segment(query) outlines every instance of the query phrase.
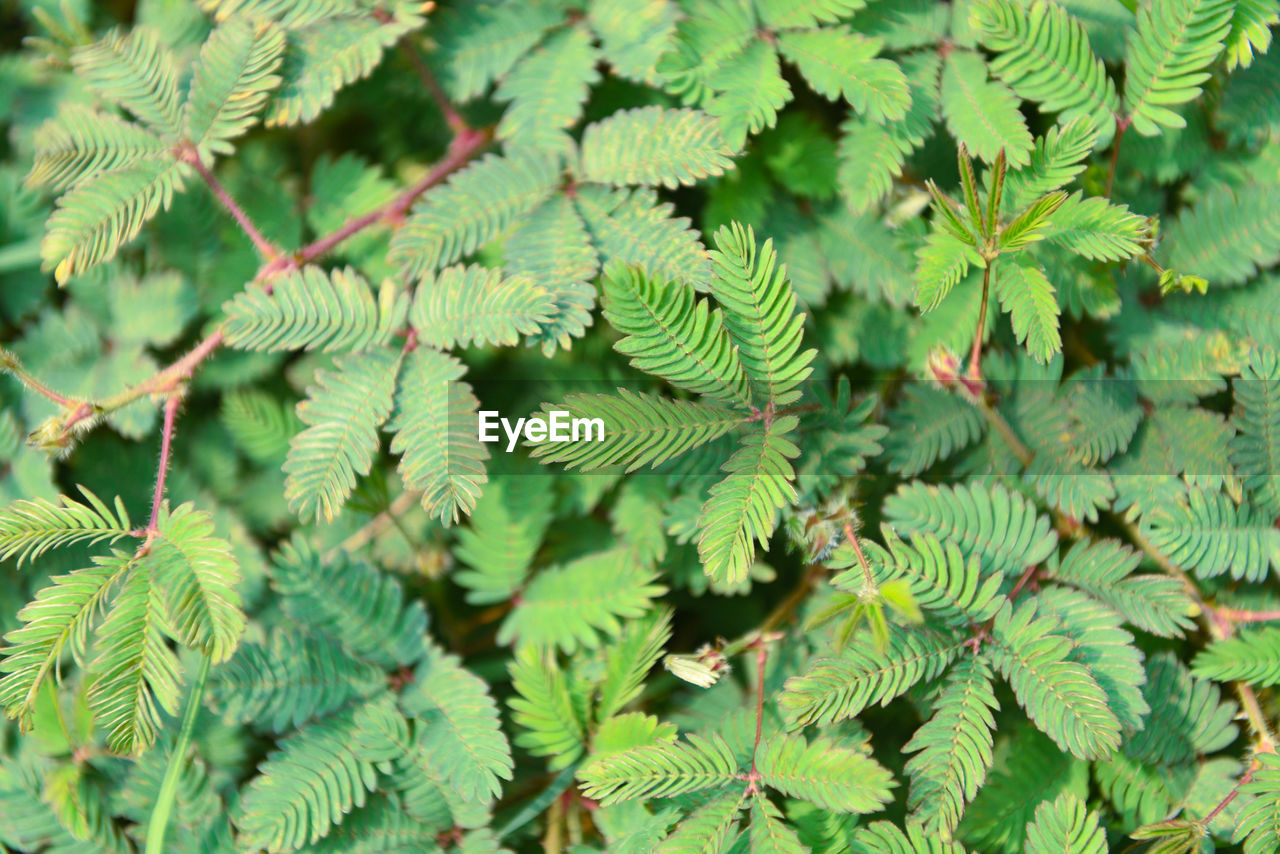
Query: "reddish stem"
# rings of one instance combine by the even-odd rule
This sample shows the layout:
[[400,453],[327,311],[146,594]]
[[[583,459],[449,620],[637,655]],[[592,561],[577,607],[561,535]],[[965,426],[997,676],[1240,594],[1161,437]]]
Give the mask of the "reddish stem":
[[1218,607],[1213,609],[1219,617],[1234,623],[1242,623],[1263,622],[1280,620],[1280,611],[1249,611]]
[[279,256],[279,250],[268,241],[247,214],[203,163],[194,147],[188,143],[178,148],[178,157],[193,167],[226,210],[230,213],[261,255],[269,261],[273,260]]
[[181,402],[180,395],[174,394],[167,399],[164,409],[164,419],[157,476],[147,533],[152,534],[158,530],[158,522],[165,491],[166,476],[170,460],[172,439],[177,410]]
[[983,287],[977,326],[971,348],[970,361],[968,372],[970,379],[977,383],[982,380],[980,368],[981,349],[984,337],[989,298],[989,290],[991,270],[994,259],[990,259],[984,269]]
[[1120,117],[1117,122],[1116,136],[1113,145],[1110,159],[1105,191],[1105,197],[1111,198],[1121,144],[1125,132],[1131,123],[1131,119],[1127,117]]
[[759,790],[757,784],[760,778],[756,767],[758,751],[762,736],[765,670],[768,653],[768,645],[762,640],[756,640],[757,669],[756,725],[751,767],[748,777],[748,795]]

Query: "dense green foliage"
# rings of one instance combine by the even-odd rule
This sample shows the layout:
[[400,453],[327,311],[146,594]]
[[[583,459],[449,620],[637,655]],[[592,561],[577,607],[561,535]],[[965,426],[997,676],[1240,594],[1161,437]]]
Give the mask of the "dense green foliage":
[[[899,854],[1280,851],[1280,294],[1280,51],[1270,51],[1280,8],[1274,0],[390,0],[2,0],[0,11],[0,631],[0,849],[24,852],[855,852]],[[603,438],[481,436],[484,413],[598,419]]]

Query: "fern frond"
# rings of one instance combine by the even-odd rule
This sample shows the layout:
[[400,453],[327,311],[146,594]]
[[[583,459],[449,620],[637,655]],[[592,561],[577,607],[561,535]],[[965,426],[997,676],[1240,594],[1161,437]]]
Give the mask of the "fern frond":
[[964,639],[927,629],[908,632],[892,632],[886,648],[882,652],[871,644],[849,645],[839,658],[817,658],[802,674],[788,677],[778,702],[784,716],[792,728],[810,724],[826,724],[856,716],[873,704],[885,705],[919,682],[936,678],[964,649]]
[[906,388],[903,396],[889,415],[889,429],[884,442],[890,470],[907,477],[913,477],[977,441],[983,433],[984,423],[978,410],[958,395],[923,383],[913,383]]
[[256,115],[282,79],[275,72],[279,69],[285,48],[284,34],[276,25],[232,17],[218,26],[205,43],[196,64],[183,116],[183,132],[186,139],[198,148],[204,157],[214,154],[229,154],[233,149],[229,141],[245,133],[256,120]]
[[305,634],[292,630],[275,630],[267,643],[245,642],[224,665],[213,671],[206,696],[210,706],[228,720],[257,724],[277,733],[292,731],[308,720],[325,716],[357,700],[368,698],[386,686],[386,674],[379,666],[350,656],[337,640],[319,633]]
[[186,165],[168,159],[156,158],[138,160],[118,170],[101,173],[78,184],[59,199],[57,209],[48,221],[46,236],[41,244],[41,255],[46,266],[52,268],[59,283],[113,258],[121,245],[134,239],[146,223],[162,208],[167,210],[175,193],[181,191]]
[[526,277],[549,293],[552,305],[550,314],[530,337],[530,343],[538,342],[544,355],[551,356],[557,348],[570,349],[573,339],[582,337],[593,322],[592,311],[596,301],[596,287],[590,283],[598,271],[599,259],[586,226],[573,201],[558,193],[522,219],[513,229],[503,244],[503,255],[509,274]]
[[541,648],[554,645],[571,654],[580,647],[590,649],[600,646],[602,635],[617,636],[623,628],[620,619],[639,618],[652,608],[651,601],[666,592],[667,587],[654,583],[657,574],[629,549],[617,548],[574,560],[564,566],[541,571],[525,588],[518,603],[504,622],[498,634],[498,642],[505,645],[513,641]]
[[252,19],[267,19],[274,20],[287,30],[297,29],[337,16],[354,12],[359,8],[355,0],[307,0],[303,3],[296,0],[195,0],[195,5],[205,12],[211,14],[214,21],[220,23],[237,16]]
[[91,91],[122,106],[157,133],[169,139],[176,138],[181,128],[177,82],[178,76],[172,55],[152,29],[145,27],[136,27],[131,30],[113,29],[99,41],[75,48],[70,59],[79,77]]
[[292,510],[305,520],[332,520],[340,511],[356,482],[357,476],[367,475],[379,445],[377,430],[392,412],[392,396],[400,356],[387,348],[335,358],[333,370],[317,371],[317,385],[308,388],[306,399],[297,406],[298,417],[309,427],[293,438],[284,468],[286,476],[285,495]]
[[810,28],[822,24],[834,23],[867,6],[867,0],[757,0],[754,4],[763,24],[772,29]]
[[658,609],[643,620],[631,622],[625,626],[619,639],[607,649],[605,655],[605,674],[599,689],[597,712],[599,719],[604,720],[617,713],[641,693],[646,675],[661,656],[665,645],[670,640],[672,612],[668,609]]
[[1143,689],[1152,706],[1152,711],[1145,727],[1125,741],[1125,753],[1145,763],[1173,764],[1194,761],[1203,756],[1216,752],[1233,743],[1239,732],[1233,720],[1237,712],[1236,703],[1223,699],[1221,690],[1208,679],[1195,676],[1172,653],[1164,652],[1152,656],[1146,661],[1147,679]]
[[270,571],[272,587],[282,598],[283,609],[299,624],[312,627],[338,641],[356,657],[389,669],[410,664],[422,655],[427,616],[418,602],[406,603],[400,583],[367,563],[340,556],[333,558],[322,557],[298,534],[275,555]]
[[556,309],[553,295],[532,280],[523,276],[505,277],[502,270],[474,265],[449,267],[435,275],[429,273],[418,283],[409,317],[420,341],[439,348],[490,344],[512,346],[523,336],[533,335],[554,316]]
[[91,545],[105,541],[113,543],[130,532],[133,528],[123,501],[116,497],[114,511],[82,485],[80,491],[87,503],[81,503],[64,495],[59,496],[56,502],[41,498],[15,501],[0,512],[0,559],[7,560],[16,556],[19,568],[25,561],[36,559],[47,551],[77,543]]
[[911,98],[906,76],[893,60],[876,58],[883,42],[853,32],[846,26],[784,32],[777,37],[780,53],[796,65],[802,75],[815,92],[831,100],[843,97],[856,111],[875,121],[891,121],[903,118],[910,104]]
[[1110,204],[1105,198],[1097,197],[1084,198],[1080,191],[1069,196],[1048,219],[1048,226],[1045,235],[1048,240],[1091,260],[1116,261],[1126,260],[1143,254],[1149,229],[1146,218],[1128,211],[1127,206]]
[[523,583],[551,518],[548,505],[539,500],[537,488],[521,482],[518,491],[510,480],[498,478],[488,484],[469,515],[469,526],[459,529],[454,554],[460,562],[469,568],[455,571],[451,578],[467,590],[467,602],[478,605],[491,604],[510,598]]
[[1195,657],[1193,667],[1195,675],[1221,682],[1240,681],[1261,687],[1280,684],[1280,629],[1273,626],[1239,632],[1229,639],[1214,641]]
[[1006,83],[1022,98],[1040,103],[1043,110],[1062,113],[1063,122],[1083,115],[1108,138],[1119,108],[1119,98],[1102,62],[1093,53],[1085,27],[1065,8],[1054,3],[1036,3],[1025,5],[1007,0],[984,0],[972,8],[971,21],[983,46],[999,54],[990,67],[992,72]]
[[914,533],[931,533],[943,541],[950,540],[956,543],[966,555],[977,555],[983,571],[1017,575],[1026,567],[1043,561],[1053,550],[1057,542],[1056,533],[1051,530],[1048,519],[1037,515],[1034,505],[1027,499],[998,484],[980,485],[935,486],[917,482],[901,486],[897,492],[886,499],[884,507],[885,518],[899,530]]
[[605,272],[602,284],[604,296],[603,311],[610,324],[625,336],[613,346],[621,354],[632,357],[631,364],[641,371],[661,377],[674,385],[731,405],[746,407],[751,403],[748,381],[737,352],[723,326],[721,310],[710,310],[707,300],[696,300],[692,287],[679,282],[662,282],[633,267],[612,266]]
[[902,750],[915,754],[904,766],[911,782],[908,804],[913,816],[935,835],[950,836],[958,825],[967,803],[973,800],[993,761],[994,711],[999,708],[993,689],[993,673],[986,660],[978,655],[960,658],[946,677],[933,704],[933,714],[914,734]]
[[1253,797],[1239,817],[1237,826],[1233,834],[1233,842],[1244,842],[1244,854],[1264,854],[1280,845],[1280,820],[1276,819],[1280,811],[1280,758],[1273,754],[1261,753],[1255,758],[1260,767],[1254,772],[1252,781],[1240,787],[1241,793]]
[[769,740],[758,754],[756,767],[764,783],[791,797],[799,798],[834,812],[864,814],[880,810],[891,798],[891,790],[894,784],[890,772],[863,752],[845,747],[825,738],[809,743],[800,735],[779,735]]
[[354,808],[365,804],[368,792],[375,790],[377,778],[374,762],[360,758],[356,722],[362,705],[308,725],[284,739],[258,768],[258,775],[248,785],[233,819],[242,833],[241,842],[246,846],[275,853],[299,850],[320,840]]
[[941,95],[942,112],[948,128],[956,139],[984,161],[993,163],[998,152],[1003,150],[1009,166],[1017,168],[1028,164],[1034,141],[1019,110],[1019,100],[1004,83],[989,80],[986,62],[980,55],[971,51],[955,50],[947,56],[942,74]]
[[111,114],[95,111],[79,105],[67,105],[38,129],[35,138],[36,155],[26,183],[32,187],[47,187],[59,191],[72,187],[100,173],[116,171],[142,160],[167,155],[170,145],[164,139],[139,125]]
[[352,268],[327,272],[309,265],[275,280],[270,292],[257,288],[243,291],[223,307],[228,321],[224,328],[228,344],[242,349],[275,352],[287,350],[308,350],[356,352],[383,346],[402,327],[408,310],[409,300],[390,279],[384,281],[375,299],[367,282]]
[[776,420],[763,432],[743,436],[738,449],[722,468],[729,475],[711,487],[698,520],[698,552],[706,575],[721,583],[737,583],[745,579],[754,560],[754,541],[766,544],[774,529],[777,511],[795,501],[795,473],[790,460],[799,455],[799,449],[784,435],[796,426],[797,420],[793,415]]
[[508,665],[515,696],[508,700],[514,722],[525,731],[515,736],[515,744],[529,750],[533,755],[550,757],[549,766],[553,771],[568,767],[578,759],[585,748],[587,723],[572,696],[568,680],[556,661],[554,651],[538,649],[530,645],[516,647],[512,660]]
[[280,465],[286,457],[290,441],[304,426],[291,405],[280,402],[268,394],[254,390],[230,392],[223,396],[220,415],[222,422],[241,451],[253,461],[264,464]]
[[388,260],[411,278],[420,278],[435,269],[458,261],[500,235],[524,214],[534,209],[554,192],[560,173],[553,160],[532,153],[506,158],[491,154],[452,176],[448,182],[425,195],[415,206],[412,214],[393,237]]
[[1231,418],[1236,430],[1231,442],[1231,461],[1237,473],[1262,504],[1280,514],[1280,359],[1271,348],[1257,348],[1252,351],[1239,379],[1233,380],[1234,410]]
[[743,800],[741,793],[733,792],[711,799],[680,822],[662,842],[657,850],[658,854],[706,854],[730,850],[740,831],[740,817]]
[[494,92],[495,99],[510,103],[495,132],[498,139],[507,141],[507,151],[529,148],[552,153],[564,153],[571,149],[572,143],[566,132],[579,120],[591,86],[601,79],[596,67],[601,57],[585,27],[573,27],[554,34],[535,52],[522,59]]
[[1108,854],[1106,835],[1099,823],[1098,815],[1088,810],[1086,804],[1073,794],[1063,793],[1054,801],[1045,801],[1036,809],[1035,818],[1027,827],[1027,845],[1030,850],[1057,851],[1066,854]]
[[670,188],[693,184],[705,177],[723,174],[731,165],[734,152],[724,141],[716,119],[700,111],[689,109],[675,110],[654,106],[621,111],[586,127],[581,144],[581,174],[584,179],[616,186],[632,184],[659,185]]
[[64,651],[69,650],[73,658],[84,665],[89,628],[100,616],[117,583],[132,568],[132,561],[125,557],[95,558],[92,566],[76,570],[68,575],[54,576],[51,584],[41,589],[33,600],[17,612],[17,618],[23,625],[6,634],[0,671],[6,675],[0,680],[0,703],[9,717],[30,721],[40,689],[51,674],[58,680],[61,676],[59,664]]
[[901,174],[905,164],[905,153],[900,141],[890,128],[858,117],[851,117],[842,124],[839,147],[840,167],[838,175],[842,195],[854,211],[861,212],[868,210],[887,195],[892,188],[894,178]]
[[748,135],[776,126],[779,111],[791,100],[792,90],[782,74],[777,54],[772,45],[761,40],[752,42],[743,50],[728,58],[707,76],[706,83],[714,94],[705,107],[707,113],[720,119],[722,136],[732,150],[741,149]]
[[1181,637],[1194,626],[1193,616],[1196,607],[1178,580],[1162,573],[1133,574],[1141,559],[1140,554],[1110,538],[1074,544],[1056,569],[1051,569],[1050,576],[1084,591],[1110,606],[1127,621],[1147,632],[1165,637]]
[[968,273],[971,265],[980,268],[986,267],[986,262],[973,246],[944,229],[934,229],[928,236],[925,243],[916,251],[917,263],[915,274],[915,303],[924,312],[935,310]]
[[1004,197],[1015,206],[1023,205],[1068,185],[1080,175],[1088,165],[1087,160],[1098,140],[1098,130],[1091,120],[1085,117],[1078,117],[1068,122],[1053,126],[1044,136],[1037,139],[1028,164],[1022,168],[1008,172]]
[[1249,281],[1262,269],[1270,267],[1280,260],[1280,203],[1272,186],[1256,185],[1239,188],[1222,185],[1211,189],[1167,227],[1162,245],[1170,247],[1165,254],[1169,267],[1183,273],[1193,273],[1207,278],[1215,285],[1238,285]]
[[423,661],[418,665],[412,685],[401,695],[400,704],[405,713],[415,719],[415,733],[435,764],[444,772],[448,787],[465,801],[490,802],[501,794],[501,780],[512,780],[513,765],[510,748],[502,731],[496,703],[489,695],[485,682],[462,666],[459,658],[432,647]]
[[1280,24],[1280,8],[1274,0],[1237,0],[1232,16],[1230,29],[1225,39],[1224,51],[1228,71],[1251,67],[1255,57],[1268,53],[1272,40],[1272,33],[1270,28]]
[[440,11],[432,21],[431,36],[438,46],[432,58],[440,72],[441,83],[449,94],[460,102],[466,102],[483,93],[489,85],[512,69],[522,56],[538,43],[549,28],[563,21],[563,13],[552,4],[527,3],[511,6],[504,3],[469,3]]
[[603,438],[597,441],[542,442],[532,446],[531,455],[545,463],[559,462],[569,469],[576,467],[585,472],[622,465],[627,473],[646,466],[656,467],[693,449],[711,442],[744,423],[746,416],[713,404],[669,399],[620,388],[617,395],[593,394],[571,394],[557,404],[543,403],[543,412],[568,412],[570,418],[600,419],[603,423]]
[[466,369],[457,359],[441,352],[419,347],[407,355],[396,386],[394,415],[387,429],[395,434],[390,447],[392,453],[402,455],[398,469],[407,489],[422,490],[422,507],[446,526],[471,511],[487,478],[485,468],[488,452],[473,429],[479,403],[468,384],[459,380]]
[[715,237],[718,250],[710,253],[716,272],[712,285],[712,294],[724,311],[725,327],[738,349],[740,361],[757,392],[772,405],[782,407],[800,397],[799,385],[813,372],[809,364],[817,354],[816,349],[800,352],[805,316],[796,314],[795,295],[786,276],[786,267],[777,267],[777,258],[771,239],[758,249],[753,229],[734,223],[732,229],[723,226]]
[[989,648],[991,661],[1008,681],[1020,703],[1037,726],[1065,751],[1081,758],[1103,758],[1121,744],[1121,725],[1115,713],[1109,708],[1106,695],[1085,666],[1071,659],[1074,644],[1069,638],[1055,633],[1059,626],[1057,618],[1038,616],[1035,602],[1028,602],[1015,609],[1011,603],[1005,605],[995,619],[992,630],[993,645]]
[[1059,328],[1060,309],[1055,290],[1039,264],[1023,256],[1011,259],[1000,266],[995,276],[996,290],[1002,309],[1010,314],[1011,323],[1017,340],[1038,363],[1046,364],[1063,348]]
[[1203,579],[1227,573],[1233,578],[1256,582],[1267,578],[1271,569],[1280,572],[1280,531],[1273,527],[1271,517],[1248,505],[1236,506],[1225,494],[1194,488],[1179,502],[1166,502],[1144,516],[1141,523],[1143,533],[1155,547],[1178,567],[1192,571]]
[[927,835],[918,824],[908,824],[906,833],[890,822],[881,820],[857,829],[852,840],[854,854],[965,854],[964,848],[957,842],[948,842],[931,835]]
[[354,81],[367,77],[381,61],[384,51],[404,35],[422,24],[424,20],[409,4],[396,4],[385,22],[367,13],[326,19],[291,32],[280,75],[282,82],[268,109],[265,121],[268,126],[292,125],[311,121],[332,104],[337,92]]
[[1182,128],[1186,121],[1170,108],[1194,99],[1200,94],[1202,83],[1209,78],[1208,67],[1219,56],[1230,27],[1234,4],[1228,0],[1154,0],[1137,11],[1137,27],[1128,33],[1125,57],[1126,70],[1125,103],[1135,129],[1144,136],[1158,135],[1162,128]]
[[628,0],[596,0],[588,6],[588,18],[595,33],[601,42],[602,51],[616,74],[624,78],[657,88],[663,80],[657,70],[657,62],[671,46],[681,10],[673,0],[659,0],[638,6]]
[[186,646],[198,649],[217,663],[227,660],[235,650],[246,624],[237,586],[241,579],[240,568],[227,541],[213,536],[214,524],[208,513],[196,510],[189,502],[161,516],[157,531],[141,561],[146,564],[165,604],[170,628]]
[[604,806],[628,800],[669,797],[726,785],[734,782],[738,767],[737,758],[724,739],[716,735],[687,734],[682,741],[666,742],[596,757],[577,771],[586,796],[599,801]]
[[155,742],[163,723],[162,715],[176,715],[180,693],[180,663],[161,632],[167,621],[154,590],[152,572],[147,562],[133,562],[124,577],[109,613],[96,634],[95,647],[97,654],[90,667],[96,678],[90,691],[89,702],[97,719],[107,731],[107,743],[112,751],[122,754],[138,753]]
[[[889,577],[907,581],[917,604],[956,625],[980,624],[993,617],[1006,598],[999,592],[1003,579],[1002,572],[983,569],[973,554],[966,560],[959,546],[953,541],[942,542],[930,533],[918,533],[912,536],[910,546],[903,542],[889,525],[883,525],[882,530],[887,549],[869,541],[863,546],[869,561],[886,572]],[[832,579],[833,586],[856,593],[862,586],[860,562],[850,559],[851,549],[841,549],[831,564],[833,568],[855,567]]]
[[755,37],[757,21],[752,5],[738,0],[715,0],[694,7],[678,22],[672,49],[660,57],[656,70],[665,81],[665,88],[687,105],[706,104],[714,95],[708,84],[709,78],[726,62],[745,49]]
[[674,205],[660,201],[655,191],[649,188],[619,189],[613,190],[591,185],[580,188],[574,199],[577,209],[590,232],[602,261],[641,266],[654,276],[669,280],[686,282],[703,291],[707,290],[711,274],[707,251],[686,217],[673,217]]

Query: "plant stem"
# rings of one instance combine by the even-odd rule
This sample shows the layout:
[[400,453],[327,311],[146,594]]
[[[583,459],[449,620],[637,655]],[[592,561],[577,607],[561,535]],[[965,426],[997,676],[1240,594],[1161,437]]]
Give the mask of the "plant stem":
[[982,294],[978,319],[970,354],[970,362],[968,370],[969,377],[975,381],[981,381],[980,360],[988,307],[990,280],[994,259],[989,259],[984,269]]
[[145,844],[145,854],[163,854],[166,832],[182,771],[186,763],[186,755],[191,742],[195,724],[201,706],[202,696],[212,661],[211,656],[207,654],[202,656],[177,740],[174,746],[158,796],[150,817]]
[[179,147],[178,152],[179,159],[191,165],[204,181],[224,208],[229,212],[261,255],[270,262],[279,256],[279,250],[268,241],[243,209],[220,183],[201,159],[195,148],[188,143]]
[[23,367],[17,356],[0,347],[0,371],[7,371],[30,390],[63,407],[77,406],[80,402],[60,394],[38,380]]
[[161,440],[161,448],[154,494],[147,532],[152,535],[157,531],[160,512],[164,497],[166,476],[170,460],[172,439],[177,410],[181,402],[181,397],[175,393],[167,399],[164,409],[164,419]]
[[1000,435],[1024,467],[1029,466],[1034,459],[1035,453],[1021,441],[1007,421],[998,411],[983,399],[979,398],[975,405],[984,416],[988,422]]
[[768,654],[768,644],[761,638],[757,643],[756,649],[757,667],[756,672],[757,678],[756,695],[756,724],[751,767],[748,777],[748,794],[758,791],[757,784],[759,777],[757,770],[757,755],[762,737],[765,672]]
[[858,539],[851,522],[845,522],[843,529],[846,539],[854,551],[861,568],[867,588],[874,588],[874,581],[868,561]]
[[1275,621],[1280,620],[1280,611],[1248,611],[1222,607],[1213,608],[1220,617],[1234,623],[1249,623]]
[[1112,148],[1105,190],[1105,198],[1111,198],[1121,144],[1124,134],[1131,122],[1130,117],[1120,117],[1117,122],[1117,129]]
[[406,35],[400,42],[400,49],[419,77],[424,87],[436,105],[445,121],[455,134],[462,134],[471,129],[469,125],[447,95],[417,48]]

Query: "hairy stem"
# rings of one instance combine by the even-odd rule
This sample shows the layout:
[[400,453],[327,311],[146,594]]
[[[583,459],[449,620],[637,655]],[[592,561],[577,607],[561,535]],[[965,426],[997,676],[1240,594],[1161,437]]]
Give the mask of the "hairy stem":
[[1016,434],[1005,418],[993,407],[983,399],[979,398],[975,404],[991,426],[1002,438],[1024,467],[1029,466],[1034,459],[1035,454]]
[[747,794],[753,793],[758,790],[757,756],[762,736],[764,695],[765,687],[765,672],[768,654],[768,646],[762,637],[756,643],[756,675],[757,679],[756,694],[756,723],[751,767],[748,777]]
[[201,705],[203,692],[211,665],[211,655],[202,656],[176,743],[174,747],[149,821],[145,845],[145,854],[163,854],[166,832],[182,771],[186,764],[186,756],[191,742],[195,724]]
[[399,41],[400,50],[414,69],[425,89],[437,107],[445,121],[455,134],[462,134],[470,130],[469,125],[447,95],[420,52],[407,35]]
[[201,159],[194,146],[188,143],[179,147],[178,152],[179,159],[191,165],[200,176],[221,204],[232,216],[261,255],[270,262],[279,256],[279,250],[265,237],[243,209],[220,183]]
[[868,588],[874,588],[874,582],[868,560],[867,559],[851,522],[845,522],[843,529],[846,539],[854,551],[863,574],[864,580]]
[[1233,623],[1246,623],[1280,621],[1280,611],[1275,610],[1269,611],[1248,611],[1216,606],[1214,609],[1220,618],[1227,620]]
[[1113,187],[1122,140],[1125,132],[1130,124],[1130,118],[1122,117],[1118,120],[1116,133],[1112,147],[1105,189],[1105,197],[1109,199],[1112,194]]
[[177,410],[181,402],[181,397],[175,393],[167,399],[164,409],[164,419],[161,440],[161,448],[156,481],[149,523],[147,529],[151,535],[157,531],[160,512],[164,497],[166,476],[170,461],[172,440]]
[[994,259],[990,259],[984,269],[982,294],[978,319],[971,348],[968,372],[970,378],[975,381],[981,381],[980,361],[988,308],[990,281]]
[[24,368],[17,356],[0,347],[0,372],[7,372],[13,376],[28,389],[63,407],[70,407],[77,406],[80,401],[69,398],[55,391],[37,379]]

